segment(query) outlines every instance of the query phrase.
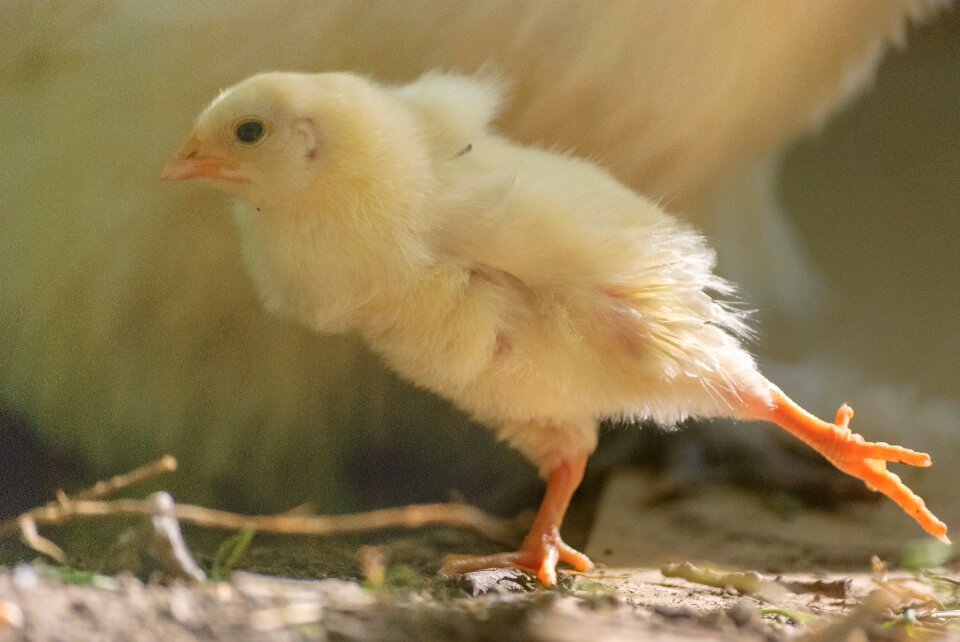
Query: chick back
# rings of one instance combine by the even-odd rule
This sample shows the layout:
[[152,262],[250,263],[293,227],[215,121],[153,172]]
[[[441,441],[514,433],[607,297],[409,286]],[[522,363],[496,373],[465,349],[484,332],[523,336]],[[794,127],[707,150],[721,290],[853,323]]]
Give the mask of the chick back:
[[747,332],[741,314],[712,297],[730,295],[730,287],[712,274],[714,257],[702,237],[592,163],[563,154],[516,145],[494,134],[471,132],[471,137],[433,136],[436,194],[431,206],[439,210],[430,242],[438,258],[432,275],[405,299],[404,321],[367,337],[402,375],[451,399],[485,423],[495,425],[555,419],[594,423],[600,417],[651,418],[668,424],[690,416],[732,415],[730,400],[744,390],[763,395],[763,381],[738,339]]

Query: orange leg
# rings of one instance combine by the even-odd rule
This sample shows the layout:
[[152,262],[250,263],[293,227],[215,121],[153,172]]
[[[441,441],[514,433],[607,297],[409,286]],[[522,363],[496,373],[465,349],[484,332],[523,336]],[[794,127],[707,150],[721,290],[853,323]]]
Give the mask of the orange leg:
[[571,498],[581,481],[588,455],[584,455],[578,458],[564,461],[549,473],[545,495],[535,520],[519,551],[482,556],[446,556],[443,565],[444,572],[456,574],[491,568],[516,567],[536,573],[540,581],[547,587],[552,587],[557,583],[556,569],[558,562],[566,562],[579,571],[589,570],[594,566],[588,557],[565,544],[560,537],[559,529]]
[[786,396],[781,390],[772,385],[772,405],[760,401],[750,405],[749,411],[754,418],[770,421],[777,424],[816,450],[840,470],[862,480],[872,490],[882,492],[895,502],[908,514],[915,519],[927,533],[947,543],[947,527],[925,505],[924,501],[906,486],[899,477],[886,469],[886,462],[890,461],[925,467],[932,464],[928,454],[881,442],[868,442],[861,436],[852,432],[848,426],[854,411],[845,404],[837,411],[834,425],[827,423],[811,415]]

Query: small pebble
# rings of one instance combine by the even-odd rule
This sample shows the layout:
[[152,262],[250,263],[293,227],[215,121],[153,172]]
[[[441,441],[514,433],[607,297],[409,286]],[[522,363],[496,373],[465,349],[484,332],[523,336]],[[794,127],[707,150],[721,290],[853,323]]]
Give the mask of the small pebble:
[[39,583],[39,576],[36,570],[32,565],[21,563],[16,566],[13,572],[13,582],[17,589],[24,591],[30,591],[35,589]]
[[757,617],[757,610],[754,604],[745,600],[742,600],[726,611],[728,616],[738,627],[744,627],[754,622]]
[[18,630],[22,628],[24,624],[24,615],[22,609],[17,605],[11,602],[4,600],[0,600],[0,630],[5,629],[11,629]]
[[663,617],[671,619],[679,619],[696,618],[699,614],[697,611],[689,607],[683,606],[678,606],[658,605],[653,607],[654,612]]
[[224,603],[233,601],[237,596],[237,591],[229,582],[217,582],[213,588],[214,595],[219,602]]
[[489,569],[461,574],[453,580],[455,586],[464,590],[472,597],[476,597],[487,594],[498,594],[530,592],[536,588],[535,582],[527,573],[510,568],[502,569]]
[[322,622],[323,608],[319,602],[306,602],[304,603],[295,603],[279,607],[268,608],[255,611],[250,614],[250,624],[253,629],[259,631],[274,631],[280,629]]
[[169,601],[169,610],[173,618],[180,623],[190,627],[194,625],[199,618],[196,612],[194,598],[190,591],[182,586],[174,586],[171,591]]

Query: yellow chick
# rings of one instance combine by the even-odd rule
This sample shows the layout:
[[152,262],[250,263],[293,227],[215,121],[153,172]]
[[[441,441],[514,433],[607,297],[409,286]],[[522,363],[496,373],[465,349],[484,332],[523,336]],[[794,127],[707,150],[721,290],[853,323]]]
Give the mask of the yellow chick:
[[387,87],[348,73],[268,73],[254,76],[221,93],[200,116],[190,139],[162,171],[164,180],[203,179],[239,198],[235,219],[247,267],[265,308],[322,332],[356,332],[402,376],[453,401],[529,458],[547,481],[546,494],[532,528],[517,552],[446,560],[451,573],[507,565],[533,570],[545,585],[554,585],[559,561],[585,571],[591,560],[563,542],[558,530],[597,439],[598,420],[610,417],[672,424],[688,417],[728,417],[775,422],[814,448],[836,466],[893,499],[929,533],[946,541],[946,527],[885,465],[886,460],[927,467],[929,456],[899,446],[867,442],[847,427],[853,411],[842,406],[833,425],[807,414],[762,375],[740,341],[747,333],[742,313],[722,301],[732,288],[712,273],[714,257],[701,236],[593,164],[568,155],[517,145],[489,129],[504,96],[499,83],[488,79],[429,73],[407,86]]

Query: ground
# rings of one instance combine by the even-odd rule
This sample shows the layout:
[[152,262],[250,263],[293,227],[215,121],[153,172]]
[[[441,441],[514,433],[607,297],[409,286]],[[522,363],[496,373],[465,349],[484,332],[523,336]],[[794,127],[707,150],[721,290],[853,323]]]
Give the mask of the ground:
[[[437,575],[442,555],[456,551],[492,552],[498,546],[468,531],[441,527],[319,538],[257,535],[226,581],[194,583],[138,565],[146,583],[127,572],[106,576],[89,572],[125,558],[121,545],[106,546],[134,522],[90,520],[71,527],[43,528],[42,533],[63,546],[75,571],[48,563],[26,562],[36,557],[22,545],[8,540],[0,554],[11,567],[0,571],[0,640],[325,640],[676,640],[773,640],[802,636],[817,640],[960,639],[956,565],[950,566],[951,549],[918,538],[911,522],[881,502],[855,502],[833,511],[806,509],[787,500],[720,484],[685,493],[663,493],[656,475],[631,469],[609,474],[600,495],[574,505],[569,539],[581,543],[600,565],[598,572],[565,577],[557,589],[544,591],[526,574],[513,571],[488,572],[453,578]],[[186,527],[186,539],[201,566],[209,570],[224,533]],[[894,567],[937,565],[937,580],[916,571],[871,568],[874,554]]]

